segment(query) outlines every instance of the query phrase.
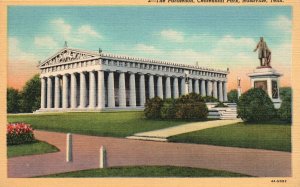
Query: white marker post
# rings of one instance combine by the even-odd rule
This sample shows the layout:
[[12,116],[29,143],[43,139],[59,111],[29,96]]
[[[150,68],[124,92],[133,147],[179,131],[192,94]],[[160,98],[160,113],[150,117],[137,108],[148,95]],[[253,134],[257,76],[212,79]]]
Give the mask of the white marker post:
[[100,151],[100,162],[99,167],[101,168],[105,168],[106,166],[106,151],[104,147],[105,146],[101,146]]
[[66,162],[72,162],[73,160],[72,145],[72,134],[70,133],[67,134],[66,147]]

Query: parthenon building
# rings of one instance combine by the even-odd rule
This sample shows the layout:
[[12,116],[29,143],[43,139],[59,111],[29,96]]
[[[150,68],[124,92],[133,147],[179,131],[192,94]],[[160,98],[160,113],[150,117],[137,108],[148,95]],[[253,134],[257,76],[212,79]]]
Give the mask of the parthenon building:
[[212,96],[222,101],[227,101],[227,71],[204,68],[199,66],[186,65],[167,62],[120,56],[105,54],[101,52],[91,52],[65,47],[57,53],[39,64],[41,83],[41,107],[39,112],[56,111],[93,111],[109,109],[134,109],[143,108],[147,99],[157,96],[161,98],[177,98],[182,95],[193,92],[201,94],[203,96]]

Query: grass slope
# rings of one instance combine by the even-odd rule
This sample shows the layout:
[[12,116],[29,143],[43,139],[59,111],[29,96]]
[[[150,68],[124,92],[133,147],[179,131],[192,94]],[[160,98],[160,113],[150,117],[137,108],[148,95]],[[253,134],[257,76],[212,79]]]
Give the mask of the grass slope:
[[212,170],[196,168],[183,167],[163,166],[138,166],[134,167],[117,167],[101,169],[96,169],[86,170],[71,172],[56,174],[45,176],[41,177],[246,177],[246,175],[235,173],[224,171]]
[[66,132],[81,134],[104,136],[119,137],[125,137],[131,135],[135,133],[159,129],[170,127],[185,123],[187,122],[182,121],[153,120],[151,120],[144,118],[143,112],[113,112],[91,113],[79,113],[70,113],[48,114],[43,114],[13,115],[8,115],[8,122],[24,122],[28,123],[32,125],[34,129],[40,129],[49,131]]
[[172,142],[194,143],[199,144],[206,144],[223,146],[236,147],[251,148],[273,150],[284,151],[291,152],[291,126],[288,124],[249,124],[239,123],[236,124],[225,126],[187,133],[170,137],[168,140]]
[[7,146],[7,152],[8,158],[16,157],[20,156],[31,155],[47,153],[56,152],[60,150],[54,146],[42,141],[38,141],[30,144],[26,144],[16,145]]

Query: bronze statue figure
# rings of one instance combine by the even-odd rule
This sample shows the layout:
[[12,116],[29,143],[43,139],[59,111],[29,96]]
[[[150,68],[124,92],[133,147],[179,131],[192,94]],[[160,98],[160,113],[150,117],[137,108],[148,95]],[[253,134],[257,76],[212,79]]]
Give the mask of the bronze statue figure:
[[263,38],[264,37],[260,37],[260,40],[257,45],[255,49],[254,50],[255,53],[258,49],[258,57],[260,61],[260,66],[263,67],[271,67],[271,52]]

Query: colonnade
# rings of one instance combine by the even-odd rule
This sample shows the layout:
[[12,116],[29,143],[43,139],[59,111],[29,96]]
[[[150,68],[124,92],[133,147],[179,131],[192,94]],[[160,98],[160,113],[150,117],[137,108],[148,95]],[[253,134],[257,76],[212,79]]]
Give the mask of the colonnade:
[[161,98],[177,98],[182,95],[193,92],[196,93],[201,94],[201,96],[212,96],[222,101],[227,101],[227,82],[209,79],[210,80],[190,78],[137,73],[116,71],[109,71],[97,70],[99,71],[81,72],[70,73],[46,77],[41,77],[41,109],[92,109],[138,107],[137,106],[143,107],[147,99],[157,96]]

